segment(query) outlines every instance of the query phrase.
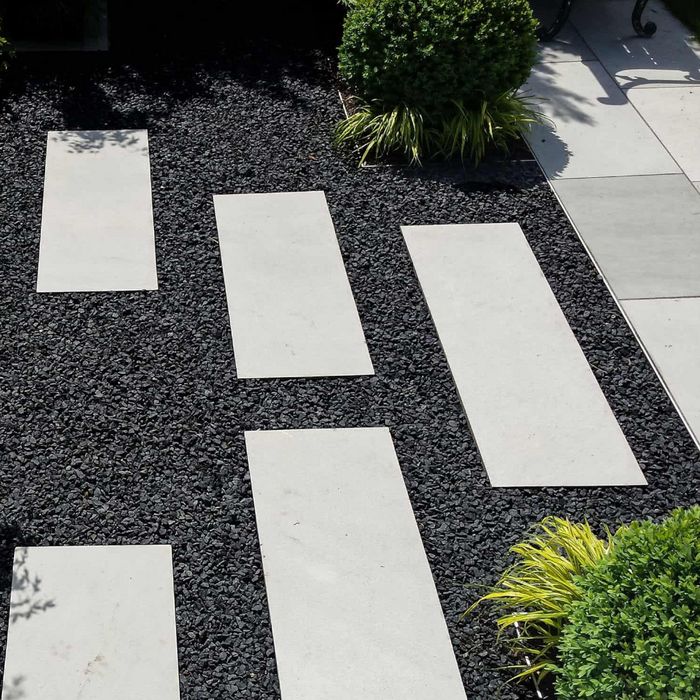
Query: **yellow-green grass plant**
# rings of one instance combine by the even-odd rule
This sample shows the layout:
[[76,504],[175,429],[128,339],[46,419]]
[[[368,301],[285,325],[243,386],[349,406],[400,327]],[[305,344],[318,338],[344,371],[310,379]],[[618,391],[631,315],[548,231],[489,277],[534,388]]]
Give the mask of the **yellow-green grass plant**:
[[[495,602],[502,614],[497,621],[499,635],[513,654],[528,661],[508,667],[518,672],[510,680],[523,680],[530,678],[538,685],[551,672],[557,669],[557,649],[563,628],[569,616],[572,603],[581,597],[577,578],[594,567],[610,552],[614,545],[614,537],[606,527],[606,539],[598,538],[587,523],[573,523],[565,519],[550,516],[535,524],[525,540],[513,546],[510,551],[518,557],[516,563],[506,570],[495,585],[466,611],[463,617],[469,614],[480,604],[488,601]],[[518,636],[501,636],[514,625],[518,628]]]
[[510,142],[533,124],[545,121],[545,117],[535,109],[535,102],[531,97],[509,90],[490,102],[483,100],[478,108],[470,108],[462,101],[454,101],[438,112],[431,112],[420,106],[411,106],[404,103],[389,107],[378,100],[367,102],[354,98],[359,104],[355,111],[336,126],[334,142],[338,148],[351,150],[359,156],[359,166],[365,164],[368,159],[380,160],[389,156],[397,156],[408,161],[412,165],[420,165],[425,157],[438,157],[449,159],[458,156],[463,160],[467,158],[476,164],[480,162],[490,145],[503,152],[508,152]]

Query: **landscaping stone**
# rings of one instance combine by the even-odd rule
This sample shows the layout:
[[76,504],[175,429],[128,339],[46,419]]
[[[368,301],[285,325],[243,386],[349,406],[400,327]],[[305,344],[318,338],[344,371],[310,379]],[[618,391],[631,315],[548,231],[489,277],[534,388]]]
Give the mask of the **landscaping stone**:
[[115,291],[158,289],[156,265],[147,134],[145,130],[109,130],[105,131],[51,131],[48,137],[37,285],[38,292]]
[[[665,175],[661,176],[602,178],[556,181],[553,185],[618,298],[627,299],[700,295],[700,237],[697,232],[700,219],[700,200],[694,188],[684,175]],[[643,218],[634,215],[640,206],[644,212]]]
[[[700,85],[695,88],[660,88],[628,91],[628,97],[637,110],[657,135],[686,174],[691,181],[700,180]],[[697,64],[700,68],[700,57]]]
[[219,238],[238,378],[362,375],[374,373],[328,208],[323,192],[293,192],[271,194],[219,195],[214,197]]
[[630,22],[631,10],[628,2],[599,0],[590,2],[576,2],[572,12],[571,21],[606,69],[623,89],[660,88],[684,86],[688,87],[700,82],[700,45],[688,28],[668,11],[661,0],[650,0],[642,16],[642,22],[653,21],[658,28],[652,37],[640,37],[635,34]]
[[534,153],[550,179],[677,173],[681,170],[599,62],[576,62],[542,63],[535,66],[529,80],[523,89],[545,100],[537,108],[555,122],[536,125],[526,137]]
[[19,547],[15,553],[4,678],[3,699],[35,698],[112,700],[116,698],[150,698],[154,700],[180,700],[171,550],[169,546],[69,547]]
[[357,700],[423,700],[427,698],[467,700],[435,587],[388,428],[352,428],[327,430],[283,430],[246,432],[245,436],[282,697],[286,700]]
[[633,325],[663,376],[673,390],[673,395],[696,438],[700,443],[700,365],[697,360],[700,356],[700,297],[691,298],[634,300],[623,302],[623,308],[630,317]]
[[[169,55],[148,50],[147,55],[65,56],[30,63],[26,56],[0,85],[0,150],[6,175],[0,182],[0,574],[0,609],[9,609],[13,545],[173,544],[181,697],[190,700],[279,700],[280,695],[243,433],[247,430],[389,426],[469,700],[531,700],[532,688],[502,685],[512,672],[498,669],[512,663],[494,637],[494,613],[484,605],[462,622],[458,617],[481,592],[463,585],[493,583],[509,560],[508,550],[534,521],[549,513],[590,521],[593,527],[666,514],[673,507],[697,502],[698,451],[535,162],[486,161],[480,168],[362,169],[332,151],[329,132],[342,113],[328,55],[238,39],[226,53],[188,57],[179,43]],[[401,233],[400,226],[518,222],[649,482],[649,487],[497,489],[490,487]],[[375,369],[376,376],[238,381],[235,372],[212,194],[324,190]],[[35,294],[47,130],[52,130],[148,128],[160,292]],[[0,615],[0,658],[5,652],[6,619]]]
[[403,233],[491,484],[500,487],[642,485],[646,481],[520,229],[517,224],[478,224],[461,226],[404,226]]

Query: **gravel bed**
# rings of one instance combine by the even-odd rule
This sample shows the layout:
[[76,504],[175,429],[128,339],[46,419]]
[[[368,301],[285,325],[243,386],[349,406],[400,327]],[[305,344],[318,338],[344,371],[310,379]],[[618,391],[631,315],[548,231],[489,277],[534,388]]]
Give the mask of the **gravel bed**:
[[[478,171],[444,167],[420,171],[392,168],[358,169],[331,151],[328,130],[343,114],[325,56],[261,44],[194,65],[186,60],[68,57],[18,64],[0,89],[0,157],[4,167],[0,200],[0,659],[4,655],[12,550],[16,544],[63,545],[169,543],[173,544],[182,700],[277,699],[279,692],[243,437],[243,430],[314,427],[389,426],[423,537],[470,700],[533,698],[527,687],[500,687],[509,673],[493,669],[509,662],[495,641],[492,613],[485,608],[461,623],[458,618],[476,594],[462,584],[492,583],[508,561],[508,549],[532,522],[548,514],[590,519],[595,525],[663,515],[676,506],[697,503],[700,462],[691,439],[534,162],[490,162]],[[511,222],[520,223],[648,479],[648,488],[552,489],[491,489],[400,233],[400,224]],[[376,372],[376,377],[240,381],[236,378],[211,194],[312,190],[326,193]],[[149,130],[160,292],[35,295],[46,131],[55,129],[145,128]]]

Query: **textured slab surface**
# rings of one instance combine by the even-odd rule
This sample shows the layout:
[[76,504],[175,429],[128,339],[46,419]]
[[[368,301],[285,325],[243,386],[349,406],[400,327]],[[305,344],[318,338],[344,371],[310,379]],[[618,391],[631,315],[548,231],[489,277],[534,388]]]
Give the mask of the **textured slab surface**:
[[667,173],[678,173],[680,169],[619,88],[598,62],[542,63],[535,66],[525,87],[533,94],[548,99],[537,107],[553,120],[554,124],[535,125],[526,136],[536,156],[549,178],[597,177]]
[[700,180],[700,87],[688,88],[631,90],[627,93],[631,102],[654,131],[689,178],[694,181]]
[[33,547],[16,549],[2,700],[115,700],[179,700],[179,688],[171,550],[169,546]]
[[238,378],[358,375],[374,373],[331,219],[323,191],[268,194],[218,195],[214,199]]
[[638,37],[634,32],[630,20],[632,9],[629,2],[604,0],[600,2],[575,2],[572,14],[572,22],[605,67],[623,88],[670,87],[700,83],[700,46],[685,26],[665,9],[661,1],[651,0],[643,14],[643,22],[652,21],[657,24],[657,31],[652,38]]
[[684,175],[659,176],[557,181],[552,184],[619,299],[688,296],[700,295],[700,197]]
[[281,690],[282,700],[465,700],[465,694],[438,597],[388,429],[381,428],[249,432],[245,434]]
[[47,148],[37,292],[115,291],[158,289],[156,265],[147,132],[143,130],[113,131],[49,132]]
[[554,40],[546,42],[538,42],[537,46],[538,54],[538,63],[563,62],[588,60],[595,60],[596,57],[577,31],[570,23],[566,23],[562,29],[557,35]]
[[518,224],[489,224],[485,225],[423,226],[403,227],[404,235],[492,486],[529,486],[620,485],[645,484],[645,479]]
[[694,434],[696,441],[700,441],[700,298],[681,298],[677,299],[636,300],[623,302],[623,306],[632,323]]

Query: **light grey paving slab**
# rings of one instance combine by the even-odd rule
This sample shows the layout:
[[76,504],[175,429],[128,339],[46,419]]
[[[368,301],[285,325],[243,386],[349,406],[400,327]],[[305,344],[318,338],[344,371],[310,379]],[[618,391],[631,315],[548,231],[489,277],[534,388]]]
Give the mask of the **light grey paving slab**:
[[700,298],[689,298],[640,300],[623,301],[623,306],[641,340],[649,353],[696,438],[700,442]]
[[619,2],[604,2],[574,3],[572,22],[605,67],[624,89],[700,84],[700,46],[686,27],[665,9],[662,2],[651,0],[643,15],[643,22],[651,20],[657,24],[657,31],[651,38],[637,37],[631,25],[631,10],[629,3]]
[[179,700],[179,688],[171,550],[169,546],[97,546],[93,547],[38,547],[18,548],[15,553],[2,700],[112,700],[119,698],[138,700]]
[[684,175],[655,176],[554,181],[553,185],[577,228],[619,299],[692,296],[700,295],[700,200],[694,188]]
[[473,433],[493,487],[634,485],[647,483],[518,224],[481,224],[443,226],[409,226],[402,229]]
[[465,700],[465,694],[437,593],[390,436],[387,428],[334,429],[245,432],[245,436],[281,690],[282,700]]
[[566,23],[562,29],[557,35],[554,40],[546,42],[539,42],[537,46],[538,54],[537,62],[542,63],[580,61],[586,61],[595,60],[596,57],[576,30],[570,23]]
[[700,193],[700,181],[698,182],[694,182],[693,184]]
[[535,66],[524,89],[547,100],[537,107],[552,120],[554,124],[534,125],[526,137],[536,157],[550,179],[673,173],[681,171],[652,131],[629,102],[623,93],[598,62],[566,62],[562,63],[544,63]]
[[700,87],[688,88],[631,90],[627,93],[629,99],[691,180],[700,180]]
[[214,198],[222,261],[238,378],[332,376],[374,374],[373,369],[324,193],[316,191],[267,194],[219,195]]
[[108,131],[49,132],[47,149],[37,287],[38,292],[119,291],[158,289],[157,277],[147,131],[143,130],[116,130]]

